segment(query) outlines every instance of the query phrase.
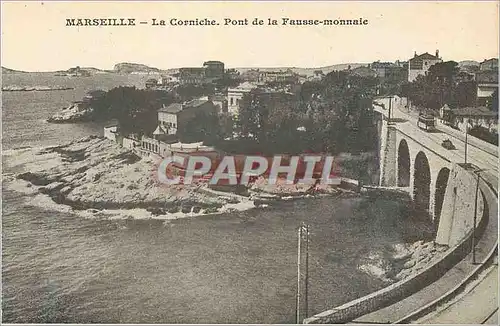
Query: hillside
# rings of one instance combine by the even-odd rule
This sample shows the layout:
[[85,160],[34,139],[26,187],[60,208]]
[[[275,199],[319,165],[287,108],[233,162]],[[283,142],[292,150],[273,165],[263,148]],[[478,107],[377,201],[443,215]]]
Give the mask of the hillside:
[[161,71],[157,68],[146,66],[148,65],[133,63],[119,63],[114,66],[114,72],[119,73],[144,73],[159,72]]
[[6,74],[21,73],[25,73],[24,71],[20,71],[7,68],[2,66],[2,74]]

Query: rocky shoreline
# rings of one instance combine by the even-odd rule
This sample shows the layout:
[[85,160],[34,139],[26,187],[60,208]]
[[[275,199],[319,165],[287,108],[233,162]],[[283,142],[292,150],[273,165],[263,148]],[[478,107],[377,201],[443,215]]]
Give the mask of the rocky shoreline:
[[398,282],[417,274],[434,262],[442,258],[449,246],[438,245],[432,241],[426,241],[420,240],[413,243],[408,243],[395,245],[392,249],[384,253],[371,253],[357,269],[376,277],[388,283]]
[[93,108],[82,102],[76,102],[63,109],[59,112],[47,119],[47,122],[54,123],[66,123],[85,122],[91,120],[92,116],[94,112]]
[[229,192],[216,191],[203,184],[170,186],[159,183],[156,179],[155,162],[137,156],[131,151],[101,137],[91,136],[60,146],[44,148],[33,154],[26,150],[25,155],[31,155],[32,162],[23,165],[23,172],[17,174],[16,178],[28,182],[28,186],[40,193],[49,196],[55,203],[69,206],[74,210],[91,210],[144,209],[154,216],[177,214],[210,214],[251,208],[266,203],[320,194],[331,195],[342,193],[342,190],[326,187],[313,189],[309,186],[294,186],[287,190],[288,185],[268,186],[261,180],[252,185],[245,196]]

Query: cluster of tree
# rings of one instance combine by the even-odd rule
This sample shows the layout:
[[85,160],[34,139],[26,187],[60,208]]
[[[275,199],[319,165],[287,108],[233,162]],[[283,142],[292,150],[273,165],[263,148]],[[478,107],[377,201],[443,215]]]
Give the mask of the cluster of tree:
[[134,133],[145,134],[153,132],[157,124],[157,111],[164,105],[169,105],[175,102],[179,98],[174,94],[169,92],[157,90],[148,90],[138,89],[134,87],[118,87],[102,93],[97,96],[92,96],[89,102],[90,106],[94,108],[94,119],[102,121],[112,119],[116,119],[119,124],[121,130],[125,133]]
[[492,95],[487,104],[491,111],[498,112],[499,101],[498,96],[498,88],[497,88]]
[[178,85],[174,90],[175,93],[181,101],[186,101],[208,95],[213,95],[216,91],[216,85],[209,83],[204,84],[186,84]]
[[461,107],[474,106],[477,99],[477,84],[472,80],[464,80],[459,78],[459,70],[458,63],[453,61],[438,63],[429,68],[427,75],[418,76],[415,81],[406,85],[402,90],[402,95],[408,97],[414,105],[431,109],[437,110],[447,103],[450,107]]
[[271,93],[255,90],[244,96],[240,104],[240,111],[237,123],[239,133],[253,139],[255,143],[260,144],[261,152],[266,152],[266,148],[271,148],[276,152],[287,153],[308,152],[323,152],[336,153],[345,151],[350,152],[364,151],[373,149],[376,131],[374,126],[371,105],[373,97],[376,93],[378,82],[376,78],[356,76],[351,75],[347,72],[331,72],[322,81],[305,82],[295,94]]
[[227,128],[225,128],[225,119],[214,112],[209,113],[202,111],[198,111],[192,118],[187,120],[179,126],[180,128],[177,132],[180,141],[188,143],[202,141],[207,145],[213,145],[217,146],[228,134]]

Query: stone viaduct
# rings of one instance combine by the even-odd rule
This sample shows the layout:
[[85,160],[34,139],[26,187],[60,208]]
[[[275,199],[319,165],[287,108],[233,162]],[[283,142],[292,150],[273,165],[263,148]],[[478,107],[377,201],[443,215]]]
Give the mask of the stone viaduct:
[[[388,112],[385,105],[374,105],[378,132],[378,150],[380,169],[380,186],[403,189],[409,193],[416,208],[427,212],[434,223],[437,243],[452,246],[459,242],[472,227],[471,217],[474,213],[475,190],[476,184],[475,177],[471,172],[464,169],[454,155],[429,134],[407,121],[395,118],[388,120]],[[483,202],[482,196],[478,196],[478,215],[482,214]]]

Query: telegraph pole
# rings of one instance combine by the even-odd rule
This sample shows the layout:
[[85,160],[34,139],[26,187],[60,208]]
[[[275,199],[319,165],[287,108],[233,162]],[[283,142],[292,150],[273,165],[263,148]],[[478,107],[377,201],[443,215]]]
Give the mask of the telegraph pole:
[[477,208],[478,194],[480,178],[480,173],[484,170],[479,170],[477,171],[476,172],[477,176],[477,180],[475,192],[475,197],[474,214],[473,223],[472,244],[472,263],[475,264],[476,262],[476,255],[475,251],[476,239],[477,217]]
[[300,293],[301,269],[300,265],[301,261],[301,246],[302,230],[302,226],[300,226],[298,230],[298,234],[297,255],[297,283],[296,304],[296,324],[300,324]]
[[467,164],[467,155],[468,139],[468,121],[466,122],[465,133],[465,164]]
[[389,106],[388,117],[388,121],[389,123],[391,119],[392,103],[392,96],[389,96]]
[[308,292],[309,274],[308,269],[309,271],[309,262],[308,264],[309,258],[309,225],[305,225],[306,235],[306,249],[305,256],[306,254],[305,261],[305,269],[306,267],[305,276],[305,287],[304,291],[305,299],[305,316],[307,319],[308,315]]

